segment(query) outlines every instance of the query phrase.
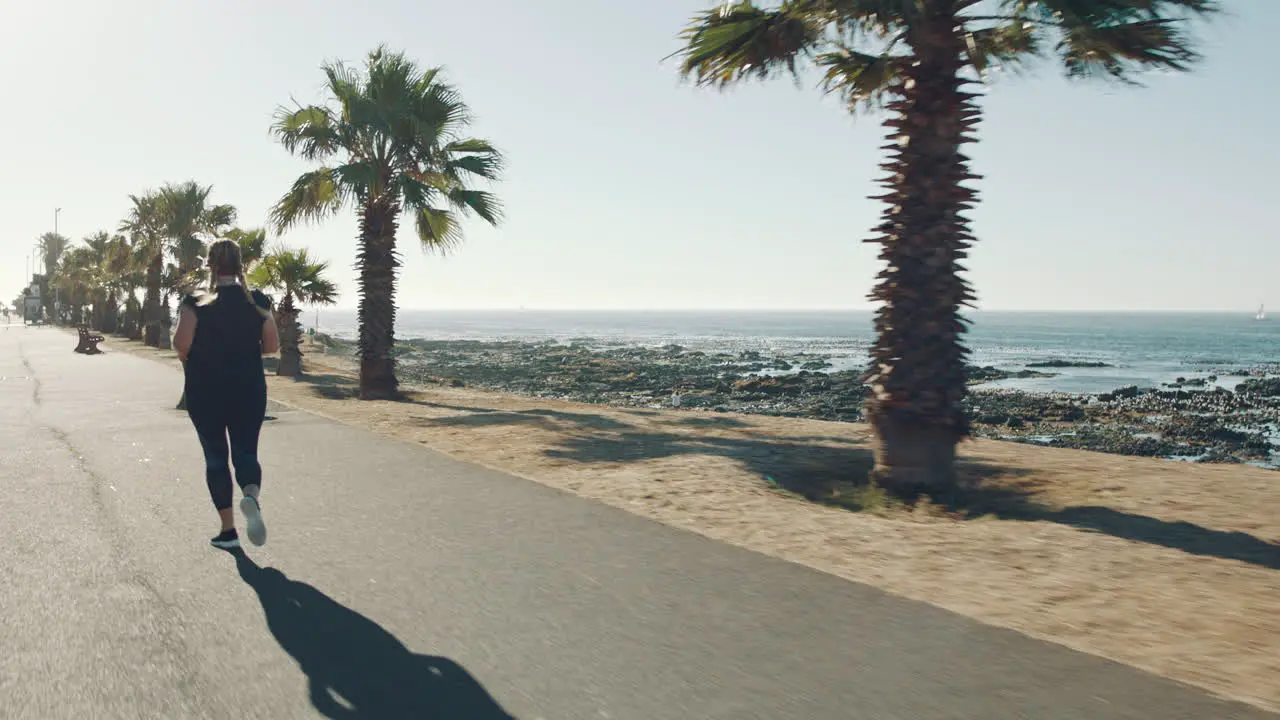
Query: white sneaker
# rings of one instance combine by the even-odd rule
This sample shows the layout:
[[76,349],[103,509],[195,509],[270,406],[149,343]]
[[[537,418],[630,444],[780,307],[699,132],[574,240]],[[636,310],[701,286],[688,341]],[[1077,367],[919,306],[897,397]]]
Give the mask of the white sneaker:
[[267,537],[267,530],[258,501],[250,496],[244,496],[240,503],[240,508],[245,518],[246,524],[246,533],[250,542],[257,546],[265,544]]

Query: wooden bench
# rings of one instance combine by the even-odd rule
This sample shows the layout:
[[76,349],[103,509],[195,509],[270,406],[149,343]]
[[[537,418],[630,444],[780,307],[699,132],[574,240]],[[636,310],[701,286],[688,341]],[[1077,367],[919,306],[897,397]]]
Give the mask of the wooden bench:
[[91,333],[90,329],[85,325],[77,325],[79,340],[73,352],[85,354],[97,354],[103,352],[96,346],[104,340],[104,336]]

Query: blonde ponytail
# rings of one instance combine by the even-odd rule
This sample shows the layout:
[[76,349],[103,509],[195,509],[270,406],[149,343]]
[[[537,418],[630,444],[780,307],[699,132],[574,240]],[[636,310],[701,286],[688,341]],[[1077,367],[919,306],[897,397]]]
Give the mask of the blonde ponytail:
[[216,241],[210,245],[208,256],[208,263],[210,271],[210,294],[216,297],[219,277],[231,275],[237,278],[247,301],[256,308],[257,307],[248,284],[243,264],[240,247],[236,242],[228,239]]

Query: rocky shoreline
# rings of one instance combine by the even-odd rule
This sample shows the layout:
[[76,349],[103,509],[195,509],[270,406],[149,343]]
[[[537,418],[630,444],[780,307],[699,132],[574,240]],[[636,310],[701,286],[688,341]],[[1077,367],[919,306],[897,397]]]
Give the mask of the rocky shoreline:
[[[479,387],[532,396],[628,407],[679,407],[840,421],[860,421],[866,390],[858,370],[836,370],[830,355],[801,353],[788,354],[708,352],[674,345],[645,347],[580,338],[565,343],[547,342],[449,340],[407,340],[396,346],[403,382]],[[972,391],[967,403],[976,436],[1121,454],[1218,463],[1246,463],[1280,469],[1280,403],[1280,377],[1268,376],[1280,368],[1223,368],[1182,379],[1160,390],[1130,386],[1096,396],[983,388],[983,383],[1014,378],[1052,377],[1055,369],[1106,365],[1065,359],[1035,363],[1016,369],[970,367]],[[318,335],[330,354],[349,355],[355,351],[352,343]],[[1213,385],[1218,376],[1248,377],[1233,392]]]

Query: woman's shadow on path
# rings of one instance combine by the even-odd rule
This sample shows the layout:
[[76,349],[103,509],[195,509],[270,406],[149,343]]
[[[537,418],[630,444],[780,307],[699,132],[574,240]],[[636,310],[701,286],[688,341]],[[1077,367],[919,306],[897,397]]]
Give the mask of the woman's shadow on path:
[[367,617],[343,605],[308,584],[293,580],[277,569],[260,567],[241,550],[233,551],[240,577],[256,592],[265,614],[268,627],[280,646],[291,655],[308,678],[310,699],[317,712],[335,720],[349,718],[459,720],[514,720],[463,667],[445,658],[413,653],[392,634]]

